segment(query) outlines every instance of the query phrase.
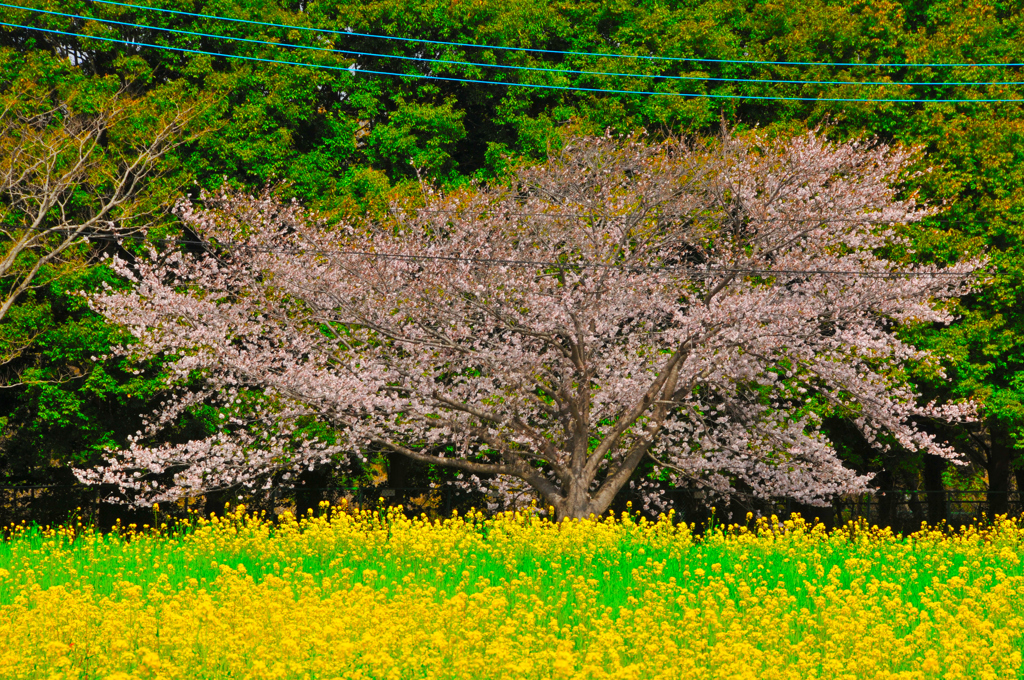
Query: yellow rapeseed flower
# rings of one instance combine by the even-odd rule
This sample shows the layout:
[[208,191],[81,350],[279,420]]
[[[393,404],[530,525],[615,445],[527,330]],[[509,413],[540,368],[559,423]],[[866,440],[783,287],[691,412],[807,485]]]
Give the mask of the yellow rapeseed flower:
[[963,680],[1021,678],[1024,617],[1023,527],[1012,519],[954,532],[928,528],[907,537],[857,523],[830,532],[794,517],[781,523],[774,517],[750,527],[724,527],[700,536],[668,515],[653,523],[627,515],[556,524],[529,512],[486,519],[479,512],[435,521],[407,518],[397,511],[351,512],[326,509],[320,517],[283,515],[275,522],[240,509],[174,529],[128,527],[121,535],[14,527],[0,555],[0,679],[65,679],[154,680],[239,678],[252,680],[329,679],[666,679],[793,680],[818,679]]

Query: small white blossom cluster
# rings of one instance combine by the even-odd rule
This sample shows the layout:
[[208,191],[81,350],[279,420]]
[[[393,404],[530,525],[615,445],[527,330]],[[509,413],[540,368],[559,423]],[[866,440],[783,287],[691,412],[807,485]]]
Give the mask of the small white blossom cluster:
[[[846,415],[879,447],[888,441],[953,459],[956,454],[917,426],[922,418],[970,418],[970,405],[921,405],[916,392],[895,377],[905,363],[935,360],[898,340],[893,329],[901,322],[945,323],[950,319],[936,302],[965,292],[972,262],[944,271],[916,265],[911,276],[882,278],[900,266],[878,256],[879,250],[899,242],[893,227],[929,214],[894,189],[914,154],[879,144],[834,144],[812,133],[785,142],[754,135],[703,147],[606,137],[577,139],[542,166],[520,171],[512,187],[476,187],[446,195],[425,188],[425,208],[395,212],[393,220],[370,226],[326,226],[294,204],[229,192],[177,207],[182,221],[211,244],[209,256],[170,254],[139,263],[115,262],[116,270],[136,283],[131,292],[110,292],[92,299],[95,309],[132,330],[146,353],[173,356],[178,377],[202,376],[205,392],[183,392],[169,401],[138,439],[98,469],[78,472],[83,481],[114,483],[149,502],[219,486],[266,480],[274,471],[380,447],[462,472],[464,483],[515,503],[535,498],[565,518],[603,512],[646,458],[669,471],[673,479],[726,494],[736,483],[758,495],[814,503],[867,489],[868,479],[843,466],[807,402],[813,398]],[[260,390],[275,407],[242,414],[205,441],[146,447],[177,414],[206,399],[230,403],[241,390]],[[341,432],[339,443],[297,442],[290,422],[315,416]]]

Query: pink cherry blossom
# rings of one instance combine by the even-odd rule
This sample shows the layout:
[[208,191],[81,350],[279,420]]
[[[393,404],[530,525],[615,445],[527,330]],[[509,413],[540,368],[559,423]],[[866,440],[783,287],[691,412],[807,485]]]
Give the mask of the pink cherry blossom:
[[[868,479],[843,465],[808,404],[813,397],[848,415],[869,441],[955,458],[957,454],[918,426],[922,419],[969,419],[970,404],[926,404],[898,375],[907,362],[935,362],[935,358],[898,340],[899,323],[948,323],[940,301],[965,292],[974,262],[946,269],[890,262],[879,253],[901,241],[896,226],[924,218],[930,211],[896,192],[915,152],[868,142],[833,143],[810,133],[780,142],[757,133],[704,146],[607,136],[576,139],[541,166],[520,170],[509,186],[478,186],[446,193],[424,186],[424,208],[400,209],[380,224],[325,224],[296,204],[228,192],[176,207],[183,222],[209,245],[208,255],[157,254],[142,262],[113,261],[116,271],[136,283],[131,291],[102,294],[91,301],[104,316],[129,328],[141,343],[121,350],[138,356],[171,355],[176,377],[201,376],[204,388],[177,391],[131,443],[98,468],[77,472],[84,482],[116,484],[146,504],[237,484],[264,486],[275,472],[350,458],[374,446],[461,471],[465,483],[490,488],[509,501],[535,498],[564,518],[603,513],[646,458],[666,470],[676,484],[697,484],[723,495],[739,488],[761,497],[788,497],[811,505],[868,489]],[[147,445],[184,411],[207,401],[227,405],[255,388],[269,406],[225,419],[214,436],[180,445]],[[316,417],[341,432],[333,445],[296,438],[296,422]],[[169,486],[155,479],[173,472]]]

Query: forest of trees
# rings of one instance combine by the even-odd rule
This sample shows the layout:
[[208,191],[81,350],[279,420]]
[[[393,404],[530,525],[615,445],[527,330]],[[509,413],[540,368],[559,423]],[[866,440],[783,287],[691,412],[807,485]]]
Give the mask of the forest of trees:
[[[58,514],[80,502],[72,468],[90,465],[143,427],[138,414],[154,410],[165,397],[166,366],[157,358],[134,364],[110,349],[127,337],[90,309],[82,293],[126,286],[104,261],[103,255],[131,256],[197,237],[171,210],[183,195],[197,201],[202,190],[270,188],[280,200],[294,199],[326,220],[379,218],[394,202],[416,205],[423,180],[447,189],[506,178],[511,168],[541,161],[571,137],[602,132],[703,135],[760,128],[769,139],[820,127],[832,139],[870,138],[914,148],[917,160],[901,191],[943,209],[903,229],[913,245],[887,255],[910,266],[986,258],[976,290],[952,304],[953,324],[906,326],[901,339],[942,356],[944,372],[922,366],[908,376],[927,400],[975,399],[981,416],[974,425],[921,424],[965,455],[966,466],[895,446],[881,453],[838,415],[823,423],[844,461],[880,490],[913,489],[927,495],[929,521],[945,519],[944,493],[953,489],[985,492],[989,513],[1006,512],[1024,483],[1024,92],[1024,7],[1014,2],[756,2],[748,0],[553,2],[541,0],[242,2],[147,3],[147,7],[106,1],[28,0],[5,7],[0,33],[0,215],[3,221],[0,305],[0,486],[66,485],[71,491],[47,508]],[[380,465],[408,486],[444,479],[441,471],[402,465],[385,457],[362,470],[308,472],[303,480],[312,486],[366,482]],[[211,403],[193,408],[167,431],[174,444],[209,435],[220,413]]]

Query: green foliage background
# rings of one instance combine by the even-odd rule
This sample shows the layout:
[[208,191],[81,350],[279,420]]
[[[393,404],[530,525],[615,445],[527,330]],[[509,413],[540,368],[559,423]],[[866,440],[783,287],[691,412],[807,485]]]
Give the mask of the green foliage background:
[[[329,215],[380,210],[388,198],[412,192],[417,175],[447,185],[497,177],[516,159],[538,159],[569,130],[710,133],[721,124],[766,127],[781,134],[826,123],[836,137],[863,136],[922,147],[930,171],[910,179],[905,189],[947,209],[910,232],[916,246],[905,259],[946,262],[981,253],[991,261],[987,283],[958,305],[959,320],[950,327],[909,329],[912,339],[945,355],[948,376],[918,375],[926,396],[943,399],[974,397],[983,404],[984,428],[946,432],[992,480],[1024,468],[1024,111],[1023,102],[993,103],[982,99],[1024,99],[1019,67],[770,65],[689,59],[847,63],[1023,63],[1022,3],[975,0],[836,2],[825,0],[483,0],[149,1],[152,7],[334,31],[330,34],[166,13],[74,0],[24,0],[25,7],[151,26],[138,28],[5,8],[5,21],[67,32],[263,59],[301,61],[335,70],[265,63],[132,46],[13,28],[0,28],[0,87],[19,75],[60,81],[72,69],[86,79],[114,78],[138,93],[168,91],[215,102],[203,123],[212,130],[168,159],[168,179],[185,191],[216,188],[225,180],[248,188],[283,182],[281,192]],[[32,338],[28,350],[5,366],[21,385],[0,389],[0,474],[9,482],[60,477],[71,461],[86,462],[136,428],[135,416],[157,392],[158,369],[135,375],[127,367],[96,359],[116,336],[71,293],[109,278],[102,266],[92,265],[34,292],[0,327],[0,342]],[[925,460],[901,453],[882,458],[835,424],[837,441],[850,463],[865,471],[888,470],[883,487],[915,485]],[[645,90],[710,97],[649,96],[464,83],[413,76],[449,77],[574,88]],[[426,40],[579,52],[571,55],[380,40],[350,34],[381,34]],[[359,56],[171,33],[156,28],[378,54]],[[961,103],[823,101],[828,98],[966,99]],[[721,81],[714,78],[835,81],[827,85]],[[674,57],[675,62],[593,56],[600,53]],[[363,70],[400,72],[403,78],[349,72],[354,62]],[[909,80],[965,84],[912,86],[892,84]],[[636,73],[658,78],[586,74],[573,71]],[[498,66],[541,68],[555,71],[515,71]],[[485,64],[425,63],[422,58]],[[807,97],[813,101],[781,101],[772,97]]]

